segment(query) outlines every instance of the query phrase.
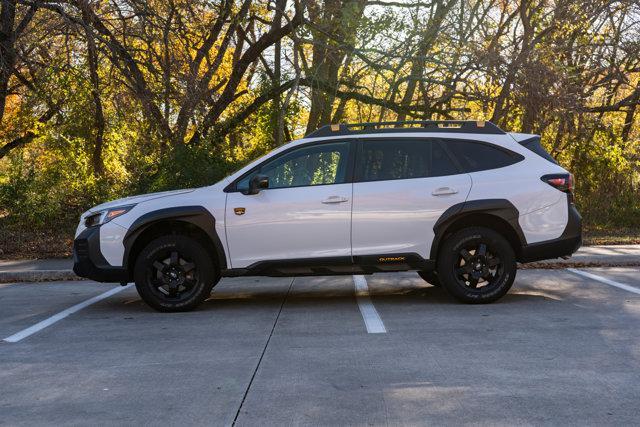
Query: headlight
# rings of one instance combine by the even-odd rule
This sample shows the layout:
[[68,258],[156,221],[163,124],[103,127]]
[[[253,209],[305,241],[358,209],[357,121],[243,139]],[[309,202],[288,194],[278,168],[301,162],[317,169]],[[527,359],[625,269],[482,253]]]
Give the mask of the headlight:
[[85,217],[85,227],[91,227],[104,224],[115,218],[124,214],[131,210],[135,205],[129,205],[125,206],[121,206],[108,209],[100,211]]

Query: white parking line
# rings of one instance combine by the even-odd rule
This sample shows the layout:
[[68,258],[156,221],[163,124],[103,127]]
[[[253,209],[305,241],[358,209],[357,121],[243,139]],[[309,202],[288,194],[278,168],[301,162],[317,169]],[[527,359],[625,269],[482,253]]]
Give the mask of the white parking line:
[[614,281],[591,273],[571,268],[567,268],[567,270],[575,274],[598,281],[633,293],[640,294],[640,289],[632,286]]
[[119,286],[83,302],[79,303],[36,324],[4,339],[5,342],[14,343],[28,337],[76,312],[93,304],[131,287],[133,285],[131,284],[124,286]]
[[357,302],[368,333],[385,333],[387,332],[384,324],[370,298],[367,282],[364,276],[360,275],[353,275],[353,279],[355,286]]

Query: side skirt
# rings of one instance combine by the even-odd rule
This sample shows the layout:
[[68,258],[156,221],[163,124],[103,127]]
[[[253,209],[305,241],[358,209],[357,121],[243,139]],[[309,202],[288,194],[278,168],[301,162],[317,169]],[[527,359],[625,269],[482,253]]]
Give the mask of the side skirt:
[[420,271],[433,270],[435,266],[435,261],[423,258],[415,253],[402,253],[400,254],[389,254],[346,257],[329,257],[305,259],[293,259],[266,261],[262,261],[251,265],[246,268],[226,269],[222,271],[222,275],[226,277],[255,276],[284,277],[297,276],[317,276],[363,274],[371,274],[381,272],[392,272],[416,270]]

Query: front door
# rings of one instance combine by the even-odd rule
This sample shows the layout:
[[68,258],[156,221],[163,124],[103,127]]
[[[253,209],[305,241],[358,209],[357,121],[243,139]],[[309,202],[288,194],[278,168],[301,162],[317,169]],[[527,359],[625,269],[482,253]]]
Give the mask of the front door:
[[[262,261],[340,257],[351,257],[350,227],[351,223],[352,188],[349,163],[351,145],[349,141],[312,143],[288,150],[266,161],[240,179],[236,191],[228,193],[225,213],[227,241],[232,268],[245,268]],[[266,175],[269,179],[269,187],[254,195],[242,194],[248,189],[250,178],[257,174]]]
[[448,207],[465,201],[471,187],[471,178],[467,173],[461,173],[437,139],[411,138],[381,138],[361,141],[356,160],[356,174],[354,179],[352,224],[353,256],[395,254],[417,254],[426,259],[430,257],[430,249],[434,236],[433,226]]

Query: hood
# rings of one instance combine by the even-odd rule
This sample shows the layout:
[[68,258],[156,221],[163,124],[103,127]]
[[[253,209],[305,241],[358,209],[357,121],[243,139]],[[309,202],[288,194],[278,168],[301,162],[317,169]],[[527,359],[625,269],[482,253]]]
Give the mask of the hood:
[[133,204],[137,204],[143,202],[159,198],[192,192],[196,189],[181,189],[183,190],[178,190],[150,193],[141,195],[137,195],[119,199],[108,202],[93,207],[87,212],[95,212],[114,207]]

